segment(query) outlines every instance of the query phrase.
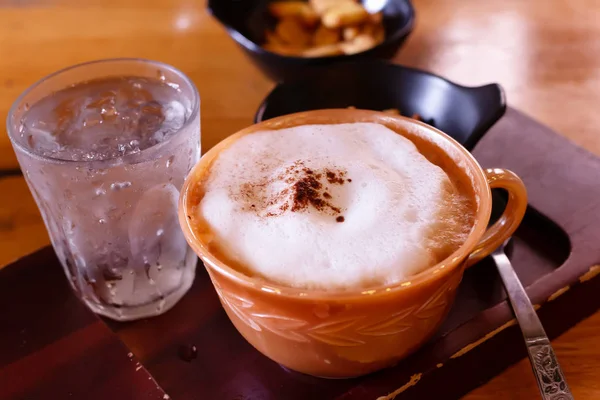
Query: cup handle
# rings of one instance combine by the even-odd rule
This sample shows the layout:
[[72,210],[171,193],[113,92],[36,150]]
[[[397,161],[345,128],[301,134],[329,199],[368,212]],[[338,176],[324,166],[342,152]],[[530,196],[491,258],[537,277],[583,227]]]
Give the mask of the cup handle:
[[507,239],[513,234],[523,219],[527,206],[527,191],[521,179],[515,174],[509,170],[495,168],[485,170],[485,174],[489,185],[491,189],[498,188],[505,189],[508,193],[508,201],[505,209],[501,217],[490,227],[487,230],[466,261],[466,266],[469,267],[481,260],[490,254],[500,246]]

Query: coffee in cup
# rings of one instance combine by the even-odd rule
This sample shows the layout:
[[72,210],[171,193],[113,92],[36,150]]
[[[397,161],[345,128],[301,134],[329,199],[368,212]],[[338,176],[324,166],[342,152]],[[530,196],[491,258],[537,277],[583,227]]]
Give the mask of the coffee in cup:
[[309,124],[274,130],[260,130],[241,136],[217,155],[197,185],[197,203],[190,215],[194,228],[203,234],[203,239],[216,256],[238,271],[266,282],[306,289],[329,291],[360,289],[397,283],[442,261],[463,245],[473,226],[476,207],[472,192],[452,180],[445,171],[420,152],[412,141],[382,124],[367,122],[338,124]]

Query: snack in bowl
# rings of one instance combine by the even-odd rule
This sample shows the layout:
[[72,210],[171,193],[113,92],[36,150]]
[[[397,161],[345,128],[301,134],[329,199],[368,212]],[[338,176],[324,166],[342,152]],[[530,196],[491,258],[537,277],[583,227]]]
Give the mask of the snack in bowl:
[[[401,116],[402,114],[400,110],[396,108],[388,108],[390,109],[385,109],[380,112],[391,115]],[[415,113],[416,114],[412,114],[411,118],[416,120],[425,122],[420,115]],[[356,109],[356,107],[352,106],[351,106],[347,108],[350,109]]]
[[[446,135],[421,122],[388,113],[352,109],[311,111],[272,119],[240,131],[211,149],[190,173],[183,188],[180,206],[180,222],[187,240],[202,259],[228,315],[239,332],[262,353],[286,367],[315,376],[346,377],[362,375],[396,363],[418,347],[432,335],[449,310],[465,267],[486,256],[516,229],[526,209],[526,193],[521,181],[511,172],[499,169],[484,171],[463,147]],[[502,187],[510,193],[508,205],[499,222],[487,230],[491,208],[491,187]]]
[[312,0],[308,2],[292,0],[288,1],[283,0],[269,3],[268,8],[269,13],[278,20],[273,31],[269,30],[265,33],[266,42],[262,45],[265,49],[279,54],[303,57],[321,57],[345,54],[355,54],[372,48],[385,40],[385,34],[381,12],[370,14],[363,5],[354,0]]

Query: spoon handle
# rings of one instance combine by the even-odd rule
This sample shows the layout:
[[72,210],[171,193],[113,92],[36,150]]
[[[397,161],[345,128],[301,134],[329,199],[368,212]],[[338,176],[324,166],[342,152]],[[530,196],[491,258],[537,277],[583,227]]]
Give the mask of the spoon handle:
[[506,254],[502,251],[496,251],[492,256],[496,264],[512,306],[513,311],[522,331],[531,364],[543,400],[573,400],[572,395],[564,374],[559,364],[554,351],[539,319],[531,303]]

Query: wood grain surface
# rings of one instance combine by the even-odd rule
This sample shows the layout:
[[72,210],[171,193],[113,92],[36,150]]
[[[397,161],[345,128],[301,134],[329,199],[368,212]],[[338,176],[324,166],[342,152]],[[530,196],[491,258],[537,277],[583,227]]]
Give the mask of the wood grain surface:
[[[156,59],[178,67],[191,77],[198,87],[202,98],[202,144],[205,151],[223,138],[250,123],[258,105],[273,84],[250,63],[222,29],[205,11],[203,2],[190,0],[87,0],[0,0],[0,120],[4,121],[11,103],[30,84],[57,69],[93,59],[124,56]],[[444,0],[414,0],[418,25],[395,61],[400,63],[430,70],[462,84],[471,85],[498,82],[505,88],[509,104],[524,111],[594,153],[600,154],[600,137],[597,133],[600,116],[595,110],[600,101],[600,29],[596,17],[600,12],[600,1]],[[0,179],[0,266],[49,242],[39,214],[23,180],[19,177]],[[600,349],[597,345],[597,335],[600,330],[600,314],[596,314],[571,330],[553,343],[576,399],[600,399],[600,381],[597,374],[600,364]],[[498,398],[509,399],[531,399],[537,397],[537,389],[527,361],[522,361],[466,397],[470,399]],[[17,164],[6,135],[0,135],[0,169],[15,168]]]

